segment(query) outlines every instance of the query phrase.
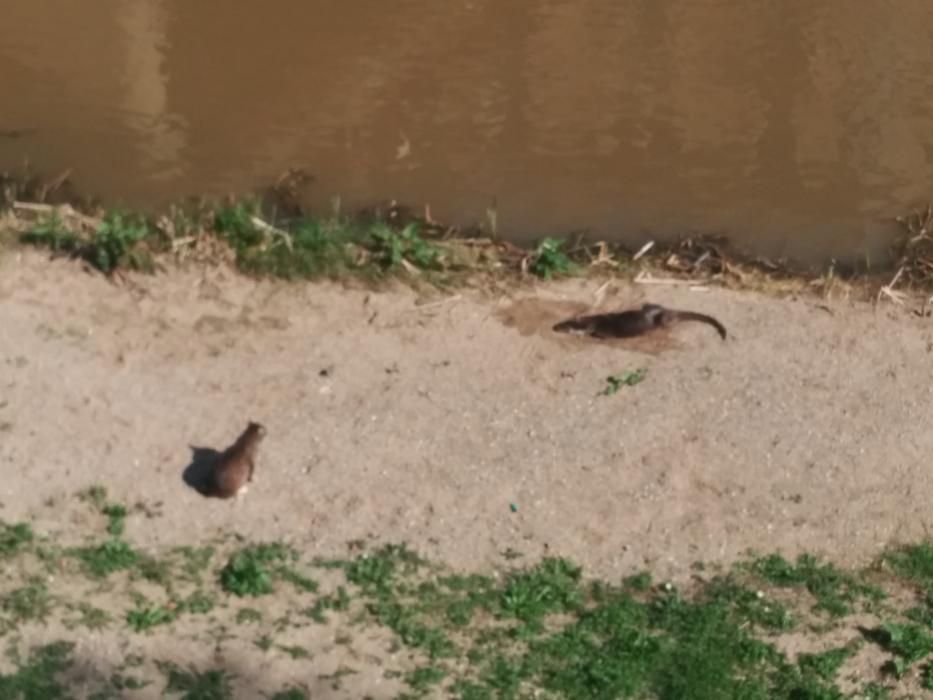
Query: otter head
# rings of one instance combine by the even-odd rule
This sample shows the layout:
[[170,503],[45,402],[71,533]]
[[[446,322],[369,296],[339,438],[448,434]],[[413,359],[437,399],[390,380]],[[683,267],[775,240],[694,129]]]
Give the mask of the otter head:
[[258,422],[250,421],[247,427],[246,432],[251,438],[260,439],[264,438],[266,436],[267,432],[266,428]]

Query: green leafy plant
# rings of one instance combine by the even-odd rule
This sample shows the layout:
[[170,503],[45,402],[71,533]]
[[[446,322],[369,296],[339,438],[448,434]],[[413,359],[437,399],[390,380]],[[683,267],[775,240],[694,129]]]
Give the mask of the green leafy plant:
[[232,555],[220,573],[220,581],[223,589],[238,596],[259,596],[273,592],[273,576],[277,565],[285,561],[289,554],[289,550],[281,544],[270,543],[245,547]]
[[599,393],[604,396],[610,396],[615,394],[624,386],[633,386],[643,381],[647,374],[647,369],[640,368],[632,371],[628,370],[621,373],[607,377],[607,386]]
[[257,212],[257,206],[255,202],[247,200],[239,200],[217,210],[214,217],[214,229],[225,237],[235,249],[251,247],[263,242],[263,234],[256,226],[253,219]]
[[139,603],[137,607],[127,612],[126,619],[127,624],[136,632],[142,632],[150,629],[156,626],[168,624],[175,620],[177,616],[176,612],[160,605],[154,605]]
[[140,555],[124,540],[117,538],[111,538],[97,545],[75,548],[68,550],[69,554],[82,562],[89,575],[98,578],[104,578],[117,571],[128,569],[140,561]]
[[25,243],[49,248],[54,252],[73,252],[78,249],[80,241],[79,237],[68,230],[58,213],[53,211],[52,213],[41,217],[35,226],[21,235],[20,240]]
[[67,252],[82,258],[105,274],[111,274],[117,267],[124,266],[151,272],[152,264],[151,256],[138,245],[149,236],[149,229],[144,218],[138,215],[117,210],[108,211],[90,237],[80,235],[69,230],[56,212],[44,218],[32,229],[21,236],[22,242],[47,247],[54,251]]
[[21,551],[34,540],[34,533],[28,523],[16,523],[11,525],[4,523],[0,523],[0,557],[9,557],[15,555]]
[[392,269],[406,262],[421,270],[436,269],[439,265],[441,250],[420,236],[418,224],[414,223],[409,224],[398,232],[385,223],[377,223],[370,232],[370,246],[375,258],[384,268]]
[[881,645],[895,655],[890,668],[900,678],[914,663],[927,657],[933,652],[933,636],[918,625],[910,623],[885,623],[879,628],[873,631],[873,635]]
[[577,268],[564,251],[565,244],[563,240],[549,237],[542,239],[533,254],[530,266],[531,272],[537,276],[546,279],[550,279],[555,276],[572,274]]
[[151,270],[151,257],[136,247],[149,235],[148,226],[142,217],[117,210],[113,210],[107,213],[94,234],[86,256],[95,267],[105,273],[110,273],[118,267],[125,266],[135,269]]

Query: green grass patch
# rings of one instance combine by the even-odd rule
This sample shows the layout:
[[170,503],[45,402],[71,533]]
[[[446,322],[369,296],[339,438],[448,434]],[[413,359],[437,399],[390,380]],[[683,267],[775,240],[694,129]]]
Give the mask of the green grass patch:
[[844,572],[829,563],[822,563],[814,556],[807,554],[801,554],[793,564],[777,554],[753,560],[747,567],[747,571],[778,587],[805,588],[816,600],[814,610],[827,612],[834,617],[840,617],[851,613],[853,603],[861,597],[876,601],[884,598],[884,594],[881,590],[862,581],[860,576]]
[[21,523],[9,524],[0,522],[0,558],[6,559],[14,556],[20,553],[28,547],[34,540],[34,534],[30,526],[26,523]]
[[223,590],[241,597],[246,596],[258,597],[274,592],[274,581],[281,580],[289,583],[302,592],[316,592],[318,588],[317,582],[294,568],[293,564],[298,558],[297,553],[280,543],[267,543],[244,547],[230,556],[227,563],[220,572],[220,582]]
[[169,624],[177,618],[177,612],[160,605],[154,605],[140,601],[135,608],[128,611],[126,615],[126,623],[132,630],[138,633],[147,631],[157,626]]
[[119,267],[145,271],[151,271],[153,267],[151,252],[141,245],[151,235],[148,225],[142,216],[120,210],[112,210],[106,213],[91,234],[77,233],[74,229],[66,227],[65,223],[57,213],[44,217],[20,238],[22,242],[48,248],[55,252],[67,253],[81,258],[105,274],[110,274]]
[[115,572],[132,568],[141,560],[140,554],[127,542],[118,538],[110,538],[99,544],[69,549],[67,553],[81,563],[86,573],[95,578],[105,578]]
[[928,590],[933,590],[933,542],[928,541],[917,544],[901,547],[885,554],[883,560],[900,576]]
[[913,664],[928,657],[933,651],[933,635],[925,627],[912,623],[900,623],[888,622],[873,630],[868,631],[867,636],[895,656],[888,665],[888,670],[898,677],[902,676]]
[[16,654],[10,654],[16,667],[16,671],[5,675],[0,674],[0,698],[12,700],[56,700],[70,697],[67,686],[56,678],[68,669],[73,663],[71,655],[74,647],[72,643],[60,641],[33,648],[28,659],[24,660],[19,659]]
[[25,586],[16,588],[0,597],[0,608],[7,617],[17,624],[29,621],[44,622],[51,612],[53,600],[44,582],[37,580],[33,580]]

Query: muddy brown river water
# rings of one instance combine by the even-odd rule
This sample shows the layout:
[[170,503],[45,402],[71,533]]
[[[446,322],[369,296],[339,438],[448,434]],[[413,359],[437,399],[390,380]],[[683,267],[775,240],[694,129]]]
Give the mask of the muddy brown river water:
[[336,194],[348,208],[391,197],[419,206],[428,202],[435,217],[466,224],[484,219],[494,203],[499,230],[520,239],[589,228],[596,236],[629,242],[687,232],[723,232],[768,254],[787,254],[820,262],[830,256],[880,260],[893,231],[892,217],[927,200],[933,181],[933,40],[933,5],[925,0],[537,0],[354,0],[340,4],[315,0],[219,3],[176,0],[0,1],[0,167],[13,168],[27,159],[41,171],[72,167],[79,186],[115,203],[149,207],[191,193],[240,192],[267,182],[289,167],[304,167],[316,176],[311,203],[325,208]]

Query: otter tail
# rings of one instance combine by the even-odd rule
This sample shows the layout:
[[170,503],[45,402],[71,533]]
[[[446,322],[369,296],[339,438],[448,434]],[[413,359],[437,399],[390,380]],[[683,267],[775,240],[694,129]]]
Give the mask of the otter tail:
[[724,341],[727,336],[726,328],[716,319],[711,316],[705,314],[689,311],[671,311],[674,320],[684,320],[701,322],[712,326],[716,330]]

